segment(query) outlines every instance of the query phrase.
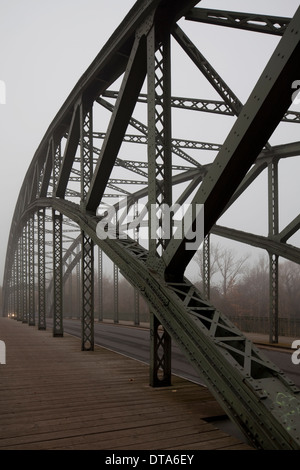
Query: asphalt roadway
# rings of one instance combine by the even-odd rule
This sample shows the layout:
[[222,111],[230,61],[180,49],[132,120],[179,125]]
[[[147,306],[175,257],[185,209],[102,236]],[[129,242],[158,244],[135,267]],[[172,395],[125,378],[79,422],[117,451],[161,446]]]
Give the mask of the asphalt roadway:
[[[94,322],[94,330],[95,344],[117,352],[124,355],[143,362],[149,364],[150,347],[149,334],[149,330],[145,328],[127,326],[127,325],[108,323],[102,323]],[[293,364],[292,359],[292,354],[293,350],[278,348],[276,346],[262,347],[262,352],[275,364],[300,388],[300,365]],[[186,359],[174,342],[172,343],[172,373],[199,384],[206,385]],[[81,336],[81,322],[77,320],[64,319],[64,332],[79,337]],[[47,318],[48,326],[52,323]]]

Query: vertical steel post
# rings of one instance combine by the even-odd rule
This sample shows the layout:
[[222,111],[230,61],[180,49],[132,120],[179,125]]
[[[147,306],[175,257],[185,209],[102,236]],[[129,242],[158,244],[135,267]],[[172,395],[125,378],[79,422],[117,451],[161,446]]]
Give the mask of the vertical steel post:
[[[81,234],[82,238],[82,261],[81,265],[82,269],[81,286],[81,297],[82,343],[81,351],[89,351],[94,350],[94,242],[83,230]],[[87,194],[88,194],[93,173],[93,112],[92,107],[82,102],[80,106],[80,131],[81,153],[81,205],[84,209]]]
[[59,178],[61,166],[62,159],[61,148],[61,142],[56,142],[53,138],[51,142],[52,149],[53,169],[53,195],[55,196],[57,186]]
[[103,253],[100,247],[98,247],[98,318],[99,322],[103,321]]
[[53,287],[54,301],[53,324],[53,336],[63,336],[63,306],[62,283],[62,214],[57,212],[54,210],[52,211],[53,215]]
[[134,325],[137,326],[140,324],[140,300],[139,291],[136,289],[134,289]]
[[18,314],[18,243],[17,246],[16,250],[14,254],[14,319],[17,320]]
[[151,350],[150,357],[150,384],[152,387],[171,386],[171,337],[162,326],[156,316],[150,311],[150,346]]
[[12,301],[13,285],[13,281],[12,274],[13,266],[11,269],[10,277],[8,285],[8,291],[7,300],[8,301],[4,302],[4,308],[3,312],[4,316],[7,316],[11,314],[12,312]]
[[[278,297],[279,293],[278,284],[278,270],[279,266],[278,261],[278,255],[269,252],[269,287],[270,291],[269,293],[270,297],[269,304],[269,339],[270,343],[278,343],[278,322],[279,304]],[[268,166],[268,192],[269,196],[268,200],[269,220],[269,237],[277,235],[279,230],[279,209],[278,198],[279,194],[278,187],[278,159],[274,159]]]
[[22,317],[22,323],[27,323],[28,319],[27,292],[27,286],[28,288],[27,281],[27,224],[23,227],[22,242],[22,287],[23,302]]
[[17,297],[18,295],[18,302],[17,319],[18,321],[22,321],[23,313],[23,280],[22,282],[23,270],[22,249],[22,236],[20,236],[18,242],[17,255],[17,259],[18,271],[17,269],[18,281],[17,288],[18,292]]
[[[77,304],[78,308],[76,312],[77,317],[80,318],[81,318],[81,297],[82,299],[81,290],[81,283],[80,262],[78,262],[76,266],[76,281],[77,287],[76,285],[77,297]],[[77,254],[79,254],[80,250],[79,245],[77,247]]]
[[171,237],[171,232],[172,222],[167,226],[165,225],[164,214],[164,205],[172,206],[172,165],[171,142],[171,112],[170,39],[169,34],[163,41],[157,51],[155,51],[155,26],[149,31],[147,48],[148,56],[148,181],[149,221],[149,258],[148,263],[157,269],[157,259],[166,247]]
[[45,217],[45,209],[40,209],[37,215],[38,219],[38,330],[46,330],[46,297],[45,274]]
[[[140,323],[140,297],[138,289],[134,288],[134,323],[137,327]],[[138,243],[139,241],[139,227],[138,224],[135,228],[134,233],[134,238]],[[135,219],[138,219],[139,214],[138,209],[138,204],[136,201],[134,209],[135,213],[134,215]]]
[[[161,272],[163,268],[160,258],[172,235],[172,222],[164,220],[164,208],[172,206],[172,164],[171,141],[171,68],[170,37],[169,33],[161,40],[157,49],[155,26],[153,26],[148,34],[147,45],[148,91],[148,190],[149,216],[149,249],[148,266]],[[171,381],[171,339],[166,330],[160,336],[159,322],[155,315],[151,312],[151,332],[150,339],[151,343],[150,376],[150,382],[151,386],[169,385]],[[158,375],[158,370],[162,370],[162,379]]]
[[94,263],[93,248],[94,248],[92,239],[82,231],[82,251],[81,249],[82,257],[82,340],[81,351],[94,351],[94,274]]
[[90,186],[91,181],[93,174],[93,110],[92,105],[89,105],[82,102],[80,106],[80,123],[81,163],[81,205],[84,207],[86,199]]
[[269,317],[269,343],[278,343],[278,256],[270,253],[269,256],[270,270],[269,274],[270,278],[269,284],[270,292]]
[[72,274],[71,274],[68,279],[68,287],[69,287],[68,291],[69,296],[68,301],[69,307],[68,305],[69,315],[71,319],[73,316],[73,278]]
[[119,273],[118,266],[114,263],[113,267],[114,271],[114,278],[113,276],[114,282],[114,323],[119,323],[119,310],[118,291]]
[[210,236],[209,234],[204,238],[203,245],[203,291],[205,300],[209,300],[210,298]]
[[28,293],[28,320],[29,326],[35,326],[35,267],[34,244],[34,215],[31,215],[28,220],[28,288],[29,286]]

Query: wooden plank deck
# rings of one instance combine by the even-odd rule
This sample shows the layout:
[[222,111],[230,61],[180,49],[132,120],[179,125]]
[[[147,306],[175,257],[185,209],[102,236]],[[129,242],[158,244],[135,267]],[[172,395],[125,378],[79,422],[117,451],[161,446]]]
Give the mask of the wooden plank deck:
[[234,437],[218,429],[205,419],[225,414],[207,389],[174,376],[171,387],[154,389],[149,386],[148,367],[144,364],[97,346],[94,352],[81,352],[79,339],[66,335],[62,338],[53,338],[51,330],[43,331],[7,318],[0,318],[0,339],[6,342],[6,365],[0,365],[0,450],[94,449],[113,450],[152,450],[213,449],[246,450],[251,448]]

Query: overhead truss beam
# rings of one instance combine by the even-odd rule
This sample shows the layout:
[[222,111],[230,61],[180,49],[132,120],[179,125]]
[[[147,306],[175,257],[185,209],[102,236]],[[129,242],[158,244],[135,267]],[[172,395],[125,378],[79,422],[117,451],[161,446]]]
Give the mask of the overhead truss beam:
[[[193,205],[204,204],[205,209],[204,222],[205,235],[209,232],[220,216],[232,196],[276,128],[282,117],[291,104],[291,88],[296,76],[300,76],[300,65],[299,61],[300,47],[300,37],[299,33],[300,19],[300,9],[299,9],[269,61],[259,80],[228,136],[193,200]],[[164,254],[164,260],[166,264],[168,275],[180,279],[184,271],[194,254],[193,250],[185,250],[187,239],[177,240],[173,238],[169,244]],[[272,106],[276,100],[276,107]],[[192,226],[196,223],[194,218]]]
[[290,18],[265,15],[259,14],[235,12],[231,11],[218,10],[198,8],[194,8],[184,16],[188,20],[205,23],[222,26],[257,32],[281,36],[283,35],[291,20]]

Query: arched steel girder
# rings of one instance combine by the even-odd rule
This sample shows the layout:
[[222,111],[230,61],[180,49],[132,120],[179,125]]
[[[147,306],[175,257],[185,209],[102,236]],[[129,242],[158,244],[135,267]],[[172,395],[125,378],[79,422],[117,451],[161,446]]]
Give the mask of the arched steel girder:
[[[172,144],[170,130],[170,35],[172,35],[238,118],[212,165],[205,169],[203,181],[192,201],[192,206],[205,203],[205,233],[209,233],[243,183],[244,179],[264,147],[264,152],[273,151],[268,141],[273,131],[286,114],[291,103],[291,83],[300,76],[299,53],[300,10],[295,15],[245,106],[238,99],[176,23],[197,1],[144,0],[137,3],[75,87],[49,128],[35,155],[24,180],[13,218],[8,247],[5,274],[5,292],[9,288],[17,244],[28,216],[42,207],[50,207],[58,213],[52,215],[60,226],[62,213],[78,224],[83,232],[112,259],[130,282],[139,290],[167,332],[174,338],[228,413],[237,423],[254,444],[262,448],[299,448],[299,428],[296,411],[299,407],[299,395],[295,388],[274,365],[270,363],[232,323],[201,297],[201,293],[184,278],[184,271],[193,255],[192,251],[185,250],[186,237],[172,238],[169,243],[160,243],[161,256],[157,256],[157,243],[151,245],[148,251],[131,239],[99,240],[95,229],[99,220],[96,210],[107,186],[136,103],[146,76],[148,80],[148,166],[149,204],[172,204],[170,193],[172,182]],[[124,77],[100,153],[94,151],[93,142],[92,105],[124,72]],[[68,185],[74,175],[80,178],[80,192]],[[281,236],[285,241],[298,225],[296,220]],[[288,399],[289,411],[283,410],[278,398],[283,396]],[[80,195],[78,205],[64,199]],[[199,173],[193,175],[192,181],[200,182]],[[202,169],[203,165],[193,165],[191,171]],[[276,217],[273,213],[272,225],[276,227]],[[74,164],[81,164],[79,174]],[[276,238],[277,234],[275,228],[271,235]],[[80,158],[75,154],[80,146]]]
[[[212,229],[211,233],[226,238],[262,249],[266,250],[268,252],[291,261],[295,263],[300,264],[300,249],[282,242],[282,239],[280,235],[273,239],[264,236],[253,234],[230,228],[216,225]],[[298,215],[291,227],[290,237],[292,236],[294,229],[299,229],[299,217]]]

